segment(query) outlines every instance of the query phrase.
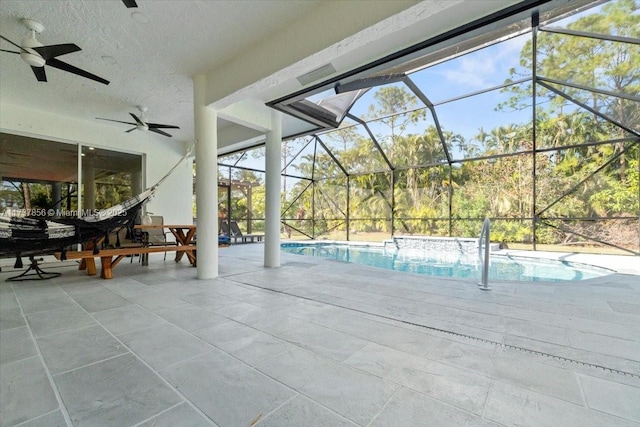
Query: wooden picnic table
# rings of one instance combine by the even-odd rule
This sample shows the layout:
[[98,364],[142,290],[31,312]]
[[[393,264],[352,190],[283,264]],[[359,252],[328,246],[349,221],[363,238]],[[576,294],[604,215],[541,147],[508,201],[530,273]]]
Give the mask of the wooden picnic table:
[[[139,229],[143,231],[153,229],[166,229],[170,231],[175,238],[177,246],[184,246],[192,248],[192,242],[196,232],[196,225],[190,224],[168,224],[148,225],[140,224],[134,226],[135,229]],[[179,262],[186,253],[191,265],[196,266],[196,255],[193,249],[188,249],[180,250],[180,247],[176,251],[175,261]]]

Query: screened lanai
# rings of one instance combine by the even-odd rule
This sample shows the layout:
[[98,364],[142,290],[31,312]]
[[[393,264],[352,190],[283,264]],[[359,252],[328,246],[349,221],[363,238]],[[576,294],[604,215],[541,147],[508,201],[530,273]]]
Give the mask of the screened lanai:
[[[380,61],[369,69],[272,102],[273,107],[318,124],[317,132],[282,141],[282,237],[289,238],[381,241],[399,235],[478,237],[484,218],[492,220],[491,240],[514,248],[640,254],[639,156],[640,140],[640,19],[637,0],[618,0],[606,2],[558,2],[542,13],[517,13],[451,32],[386,62]],[[264,147],[258,147],[218,159],[227,177],[263,183]],[[265,216],[258,191],[250,217],[259,221]]]

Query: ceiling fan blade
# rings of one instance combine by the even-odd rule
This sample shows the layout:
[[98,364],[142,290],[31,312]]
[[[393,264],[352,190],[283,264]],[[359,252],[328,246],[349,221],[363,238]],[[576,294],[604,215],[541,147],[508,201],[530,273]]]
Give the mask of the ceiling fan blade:
[[77,45],[70,43],[63,44],[44,46],[36,47],[32,48],[46,60],[59,56],[74,52],[82,50]]
[[124,132],[127,133],[128,133],[133,131],[139,128],[135,127],[130,129],[126,131]]
[[135,114],[131,113],[130,114],[134,119],[138,125],[144,126],[144,124]]
[[31,68],[38,81],[43,82],[47,82],[46,73],[44,67],[37,67],[31,66]]
[[27,51],[17,44],[12,41],[1,35],[0,34],[0,38],[8,42],[19,49],[20,49],[20,51],[28,53],[28,51]]
[[129,8],[136,8],[138,7],[135,0],[122,0],[126,7]]
[[3,49],[0,49],[0,51],[9,53],[20,54],[20,52],[11,51]]
[[95,118],[98,119],[108,121],[120,123],[132,125],[137,125],[134,123],[128,122],[116,120],[109,119],[103,118]]
[[178,126],[161,124],[153,123],[147,123],[148,127],[151,128],[161,128],[176,129],[180,129]]
[[149,128],[149,132],[150,131],[169,137],[171,137],[173,136],[165,132],[155,128]]
[[55,58],[51,58],[46,60],[46,65],[48,65],[86,78],[108,85],[110,82],[100,77],[61,61]]

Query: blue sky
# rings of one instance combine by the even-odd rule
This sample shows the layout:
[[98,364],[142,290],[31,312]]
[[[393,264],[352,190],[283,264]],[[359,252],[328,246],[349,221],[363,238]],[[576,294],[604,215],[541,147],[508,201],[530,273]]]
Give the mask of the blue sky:
[[[436,106],[436,111],[442,127],[446,131],[451,131],[463,135],[468,142],[482,128],[488,132],[501,125],[529,123],[533,114],[530,107],[520,111],[495,110],[496,106],[510,97],[509,93],[502,93],[498,90],[440,105],[442,101],[476,92],[485,89],[503,84],[509,78],[517,79],[530,77],[530,71],[526,70],[523,76],[512,76],[510,70],[514,67],[520,71],[519,61],[522,50],[526,42],[532,38],[530,32],[466,54],[453,59],[410,74],[410,78]],[[370,104],[375,103],[374,94],[378,88],[374,88],[361,97],[351,111],[354,115],[362,117],[367,111]],[[598,13],[603,5],[554,23],[553,27],[563,27],[587,14]],[[312,100],[317,100],[334,93],[331,90],[308,98]],[[424,122],[417,127],[409,132],[420,133],[425,126]],[[429,116],[425,125],[431,125],[433,121]],[[530,83],[524,82],[522,88]],[[395,85],[405,86],[401,82]],[[418,104],[416,108],[424,105]]]
[[[459,57],[416,72],[409,76],[422,91],[435,105],[442,129],[462,134],[468,141],[481,127],[487,131],[501,125],[526,122],[532,117],[530,109],[519,112],[496,112],[493,108],[510,97],[499,90],[437,106],[437,104],[446,100],[503,84],[511,76],[510,69],[517,66],[522,49],[531,34],[523,35]],[[354,114],[360,116],[366,112],[370,104],[374,102],[375,87],[359,100],[353,110]]]

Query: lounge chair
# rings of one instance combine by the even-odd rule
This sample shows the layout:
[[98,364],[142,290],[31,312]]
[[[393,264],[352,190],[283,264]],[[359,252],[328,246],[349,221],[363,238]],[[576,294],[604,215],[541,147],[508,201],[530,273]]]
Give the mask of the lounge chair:
[[226,220],[221,220],[219,223],[219,230],[221,235],[229,236],[231,235],[228,223]]
[[260,234],[243,234],[238,225],[236,221],[230,221],[229,228],[230,233],[229,236],[234,239],[234,243],[238,243],[239,240],[241,243],[256,242],[261,242],[264,235]]

